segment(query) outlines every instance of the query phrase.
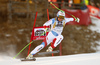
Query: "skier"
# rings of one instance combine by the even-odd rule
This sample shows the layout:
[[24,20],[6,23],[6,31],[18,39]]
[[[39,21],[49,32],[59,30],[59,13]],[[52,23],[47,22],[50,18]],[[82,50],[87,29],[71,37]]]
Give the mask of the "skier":
[[48,52],[52,51],[56,46],[57,48],[57,45],[59,45],[63,39],[63,35],[61,35],[61,34],[66,23],[71,21],[75,21],[79,23],[80,19],[78,18],[74,19],[76,18],[66,18],[65,16],[65,12],[63,11],[58,11],[57,16],[56,18],[53,18],[46,22],[46,24],[45,22],[43,26],[46,28],[46,26],[51,26],[51,29],[46,37],[40,45],[39,45],[33,50],[31,52],[26,58],[27,59],[32,59],[35,54],[48,45],[52,42],[53,42],[51,45],[51,47],[50,45],[46,51]]

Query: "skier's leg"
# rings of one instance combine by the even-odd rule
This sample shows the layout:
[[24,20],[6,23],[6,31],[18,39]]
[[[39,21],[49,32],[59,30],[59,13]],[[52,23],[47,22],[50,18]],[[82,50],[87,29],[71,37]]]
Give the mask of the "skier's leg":
[[59,43],[63,40],[63,36],[61,35],[56,36],[53,40],[53,44],[52,42],[51,47],[50,45],[46,51],[48,52],[51,52],[53,49],[54,48],[59,44],[61,44]]
[[30,59],[33,58],[34,55],[41,50],[47,45],[46,39],[46,37],[40,45],[39,45],[33,50],[31,52],[26,58],[26,59]]
[[43,42],[39,45],[32,51],[31,52],[30,54],[34,55],[44,48],[45,46],[46,48],[47,44],[46,40],[47,39],[43,40]]
[[45,47],[51,43],[54,38],[54,37],[50,31],[49,34],[47,36],[40,45],[39,45],[30,53],[33,55],[34,55]]
[[62,35],[58,35],[53,41],[53,45],[52,43],[51,47],[54,48],[59,44],[60,44],[63,39],[63,36]]

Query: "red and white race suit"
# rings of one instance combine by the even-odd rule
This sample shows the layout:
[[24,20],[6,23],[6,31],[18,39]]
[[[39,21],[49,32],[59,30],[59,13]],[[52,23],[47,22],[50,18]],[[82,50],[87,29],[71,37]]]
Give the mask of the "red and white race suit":
[[51,19],[45,23],[44,24],[43,26],[51,26],[51,30],[43,41],[42,44],[38,45],[31,53],[33,56],[35,54],[48,45],[52,42],[53,42],[51,45],[52,48],[54,48],[59,44],[60,44],[63,39],[63,35],[61,35],[61,34],[66,23],[72,21],[76,19],[72,18],[64,18],[64,20],[60,21],[57,20],[57,18],[53,18]]

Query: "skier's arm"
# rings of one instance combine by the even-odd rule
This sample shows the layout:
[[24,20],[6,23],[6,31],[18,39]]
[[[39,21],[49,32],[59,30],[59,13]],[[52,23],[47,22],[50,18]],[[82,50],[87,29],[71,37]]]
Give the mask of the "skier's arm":
[[74,21],[76,19],[72,18],[65,18],[65,24],[71,21]]
[[65,22],[66,20],[65,24],[66,23],[71,21],[75,21],[79,23],[80,19],[78,18],[74,19],[76,18],[65,18]]
[[52,19],[50,19],[50,20],[43,24],[44,29],[45,28],[49,27],[47,30],[49,32],[50,31],[50,26],[52,23]]
[[43,24],[43,26],[50,26],[52,23],[52,19],[50,19],[50,20]]

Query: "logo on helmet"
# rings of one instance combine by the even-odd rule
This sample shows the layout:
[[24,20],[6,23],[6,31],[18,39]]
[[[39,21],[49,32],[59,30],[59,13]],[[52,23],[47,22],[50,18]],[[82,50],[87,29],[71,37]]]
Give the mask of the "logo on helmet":
[[59,17],[60,16],[64,16],[65,18],[65,12],[63,11],[58,11],[57,16]]
[[64,13],[59,13],[62,15],[64,15]]

